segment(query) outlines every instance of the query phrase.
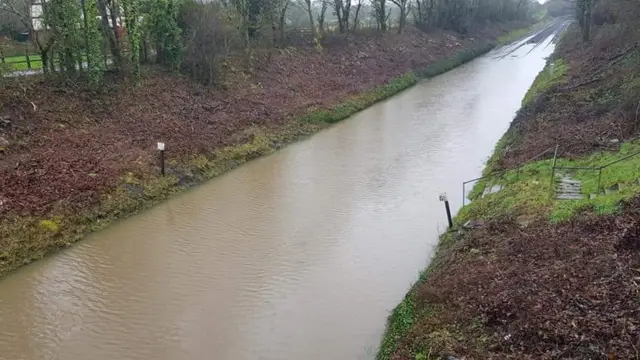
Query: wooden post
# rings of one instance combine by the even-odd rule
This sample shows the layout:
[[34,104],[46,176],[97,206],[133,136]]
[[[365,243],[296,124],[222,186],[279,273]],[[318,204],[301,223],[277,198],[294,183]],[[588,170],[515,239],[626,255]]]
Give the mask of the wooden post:
[[1,63],[5,64],[3,63],[5,63],[5,58],[3,54],[2,48],[0,46],[0,59]]
[[445,208],[448,222],[449,228],[450,230],[453,226],[453,225],[451,213],[449,203],[447,198],[446,193],[443,193],[439,195],[439,200],[445,204]]
[[448,223],[450,230],[453,226],[452,218],[449,203],[447,199],[445,202],[445,205],[448,222]]
[[31,64],[31,63],[29,55],[28,46],[25,45],[25,54],[27,65],[27,69],[30,70],[32,69]]
[[160,156],[161,174],[163,176],[165,176],[165,165],[164,150],[161,150],[160,152]]
[[165,148],[165,144],[162,142],[158,142],[157,144],[157,148],[160,154],[160,171],[162,176],[165,176],[165,158],[164,154]]

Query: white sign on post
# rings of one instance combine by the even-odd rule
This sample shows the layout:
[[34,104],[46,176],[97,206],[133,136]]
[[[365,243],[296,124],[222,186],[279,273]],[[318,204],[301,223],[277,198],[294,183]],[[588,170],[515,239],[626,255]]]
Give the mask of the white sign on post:
[[160,151],[164,151],[165,149],[165,143],[161,142],[158,142],[157,145],[157,149]]

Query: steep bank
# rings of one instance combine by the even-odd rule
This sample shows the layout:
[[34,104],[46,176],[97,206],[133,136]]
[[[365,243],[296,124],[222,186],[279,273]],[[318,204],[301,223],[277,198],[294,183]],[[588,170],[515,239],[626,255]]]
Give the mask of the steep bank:
[[597,3],[594,13],[592,37],[590,43],[583,44],[577,24],[568,29],[545,70],[541,72],[523,102],[523,106],[487,164],[485,176],[468,195],[472,202],[457,214],[455,229],[442,236],[438,251],[431,264],[390,317],[387,332],[381,343],[378,359],[438,359],[448,356],[469,359],[593,359],[597,358],[624,359],[637,358],[640,345],[639,302],[640,198],[640,162],[637,124],[639,60],[638,3],[608,0]]
[[[489,48],[484,40],[459,38],[451,34],[428,34],[413,32],[406,35],[360,40],[361,45],[332,43],[321,49],[282,49],[254,58],[255,67],[250,71],[241,70],[231,62],[227,63],[227,90],[219,91],[194,85],[186,79],[149,69],[140,87],[115,89],[105,96],[67,85],[55,87],[41,79],[23,80],[20,85],[5,89],[3,136],[7,141],[1,159],[2,216],[0,274],[66,246],[116,219],[138,211],[182,189],[228,170],[252,158],[269,153],[281,146],[325,127],[375,102],[394,94],[416,82],[416,75],[409,70],[422,68],[426,75],[436,74],[468,60]],[[169,163],[168,176],[163,179],[157,176],[155,141],[167,142]],[[495,28],[484,36],[485,40],[503,32]]]

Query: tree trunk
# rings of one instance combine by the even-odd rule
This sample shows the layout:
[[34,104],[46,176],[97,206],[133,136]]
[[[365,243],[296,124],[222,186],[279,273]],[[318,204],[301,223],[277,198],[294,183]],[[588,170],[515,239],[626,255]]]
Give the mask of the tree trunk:
[[354,32],[357,30],[358,20],[359,13],[363,3],[359,2],[356,7],[352,27],[352,32]]
[[342,0],[341,3],[343,4],[342,13],[342,19],[344,23],[343,28],[345,32],[349,30],[349,25],[351,5],[351,0]]
[[327,0],[323,0],[322,2],[320,14],[318,16],[318,24],[320,35],[323,36],[325,32],[324,25],[325,20],[325,16],[328,5]]
[[416,0],[417,11],[417,15],[415,18],[419,25],[420,24],[424,24],[423,16],[422,11],[422,5],[420,0]]
[[404,29],[406,21],[406,4],[405,0],[400,0],[400,5],[401,3],[400,10],[399,25],[398,30],[398,34],[402,33]]
[[[89,27],[87,17],[87,13],[86,9],[85,0],[81,0],[81,8],[83,20],[84,29],[83,34],[84,32],[85,47],[85,51],[87,58],[87,64],[89,68],[93,65],[89,63],[92,61],[91,60],[88,52],[89,44],[89,40],[88,35]],[[80,69],[82,72],[82,56],[80,56]]]
[[386,0],[374,0],[375,18],[377,23],[378,29],[381,33],[385,33],[387,31],[386,16]]
[[339,29],[340,34],[343,34],[345,32],[343,19],[341,18],[343,17],[342,10],[342,2],[337,0],[335,2],[335,13],[338,21]]
[[42,48],[40,51],[40,55],[43,68],[43,72],[44,74],[48,74],[49,72],[49,64],[48,51],[42,51]]
[[282,41],[284,41],[285,33],[285,27],[286,13],[289,3],[287,0],[281,12],[279,21],[280,31],[280,37]]
[[115,23],[114,26],[114,31],[111,30],[109,26],[109,19],[108,15],[107,10],[106,0],[97,0],[98,12],[99,10],[101,20],[101,24],[103,32],[108,41],[108,42],[113,58],[116,67],[120,67],[121,63],[121,54],[119,46],[115,36]]
[[585,0],[585,5],[582,24],[582,37],[584,42],[589,42],[590,40],[591,25],[592,21],[591,22],[592,12],[592,0]]
[[312,36],[315,40],[317,37],[317,35],[313,17],[312,7],[311,0],[305,0],[305,2],[307,6],[307,10],[309,18],[309,21],[312,32]]

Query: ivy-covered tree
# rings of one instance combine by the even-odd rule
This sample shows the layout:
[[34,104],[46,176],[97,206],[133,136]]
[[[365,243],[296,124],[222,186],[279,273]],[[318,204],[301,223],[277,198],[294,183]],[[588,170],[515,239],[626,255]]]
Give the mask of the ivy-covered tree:
[[140,36],[139,23],[138,19],[139,13],[139,7],[138,0],[123,0],[127,38],[130,48],[130,54],[131,70],[134,81],[138,81],[140,74],[140,45],[141,41]]
[[148,25],[151,37],[155,43],[156,49],[157,62],[170,66],[173,69],[178,69],[180,65],[182,52],[181,33],[177,20],[177,8],[174,0],[156,0],[151,2],[149,10],[149,23]]
[[102,84],[104,75],[106,68],[103,58],[101,47],[103,40],[99,27],[98,19],[99,17],[96,0],[82,0],[81,4],[84,16],[84,36],[85,40],[87,64],[89,81],[92,87],[97,88]]
[[53,35],[57,40],[57,48],[62,70],[68,74],[74,74],[76,71],[76,64],[81,63],[82,44],[81,33],[81,23],[80,10],[77,2],[73,0],[52,0],[46,5],[45,20],[45,24],[52,29]]

